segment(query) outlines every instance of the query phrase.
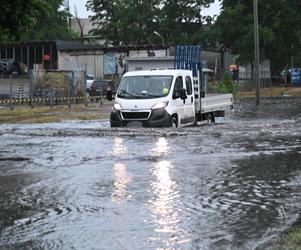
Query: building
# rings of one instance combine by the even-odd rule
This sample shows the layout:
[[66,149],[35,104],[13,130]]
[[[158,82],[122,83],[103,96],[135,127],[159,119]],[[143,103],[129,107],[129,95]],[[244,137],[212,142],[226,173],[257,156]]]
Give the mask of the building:
[[110,47],[102,45],[93,45],[82,43],[79,41],[46,41],[32,42],[10,43],[0,45],[0,60],[7,61],[15,61],[25,66],[28,70],[35,69],[57,70],[66,71],[72,71],[76,69],[84,69],[88,74],[92,74],[96,77],[103,77],[123,74],[126,70],[126,64],[125,59],[129,57],[149,57],[161,57],[169,54],[168,46],[156,45],[126,46]]
[[32,69],[38,67],[38,65],[42,68],[50,70],[58,68],[57,64],[58,60],[57,45],[56,41],[40,41],[38,42],[31,42],[9,43],[0,45],[0,60],[8,61],[9,60],[17,61],[19,63],[26,66],[28,69]]

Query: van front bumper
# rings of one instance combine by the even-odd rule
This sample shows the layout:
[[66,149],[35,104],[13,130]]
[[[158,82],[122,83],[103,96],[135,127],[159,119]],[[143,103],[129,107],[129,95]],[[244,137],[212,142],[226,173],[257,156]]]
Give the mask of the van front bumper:
[[122,111],[118,111],[113,109],[110,115],[110,121],[111,127],[122,127],[131,126],[131,124],[139,124],[143,127],[169,127],[170,125],[171,115],[163,108],[159,109],[151,110],[151,114],[147,120],[135,119],[123,119],[121,115]]

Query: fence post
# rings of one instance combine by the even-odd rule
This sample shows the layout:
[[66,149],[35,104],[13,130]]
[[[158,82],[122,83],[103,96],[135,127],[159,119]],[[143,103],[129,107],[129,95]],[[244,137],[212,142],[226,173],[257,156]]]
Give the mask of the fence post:
[[74,94],[76,90],[76,82],[77,72],[75,71],[73,71],[72,78],[72,84],[70,90],[71,88],[70,96],[71,94],[72,104],[75,104],[76,99],[75,98]]
[[12,76],[10,73],[10,109],[13,110],[14,108],[12,100]]
[[74,71],[72,71],[72,76],[70,82],[69,80],[68,89],[68,107],[71,108],[71,85],[73,84],[74,76]]
[[30,107],[33,108],[33,101],[32,103],[33,95],[33,72],[31,69],[29,72],[29,91],[30,103]]
[[53,91],[53,87],[50,87],[49,92],[49,98],[50,106],[51,110],[53,106],[53,94],[54,96]]
[[102,95],[103,97],[103,91],[101,89],[100,94],[100,106],[104,105],[103,104]]
[[85,103],[85,107],[89,106],[88,105],[87,92],[87,88],[86,84],[87,82],[86,75],[86,71],[84,71],[84,96],[85,100],[84,98]]
[[68,107],[71,108],[70,97],[70,82],[68,85],[68,98],[67,96],[68,102],[67,100],[68,104]]

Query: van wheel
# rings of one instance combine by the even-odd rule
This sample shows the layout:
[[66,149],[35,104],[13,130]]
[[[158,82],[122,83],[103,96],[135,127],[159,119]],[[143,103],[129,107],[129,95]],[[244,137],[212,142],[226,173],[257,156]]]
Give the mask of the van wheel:
[[178,121],[176,117],[174,116],[173,116],[170,121],[170,127],[175,128],[179,127],[178,126]]

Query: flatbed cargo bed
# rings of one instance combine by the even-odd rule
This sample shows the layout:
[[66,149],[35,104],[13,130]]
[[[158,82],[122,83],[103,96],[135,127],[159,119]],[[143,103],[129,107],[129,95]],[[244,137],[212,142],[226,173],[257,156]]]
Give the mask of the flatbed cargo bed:
[[231,94],[209,94],[202,98],[201,99],[201,113],[205,113],[217,111],[223,111],[232,106],[233,104],[233,95]]

